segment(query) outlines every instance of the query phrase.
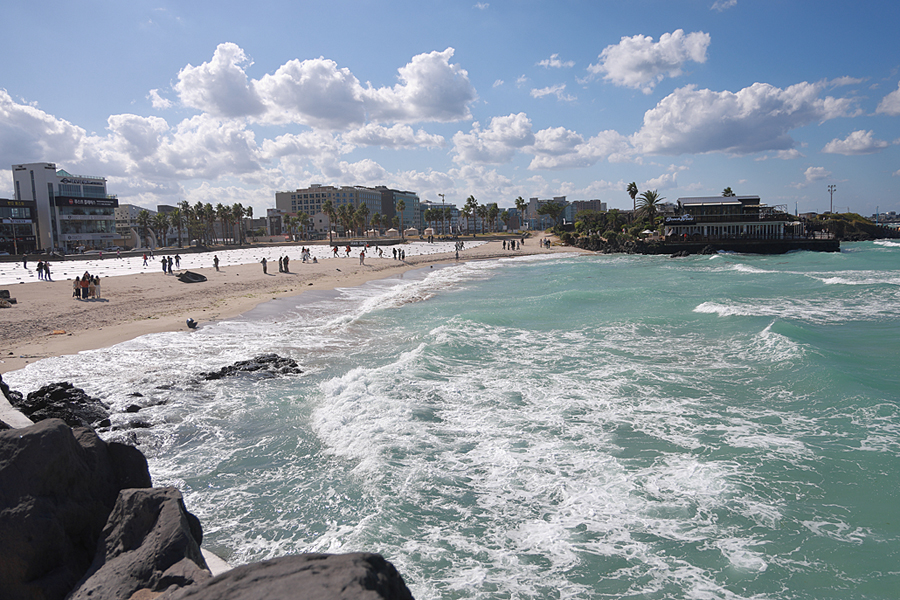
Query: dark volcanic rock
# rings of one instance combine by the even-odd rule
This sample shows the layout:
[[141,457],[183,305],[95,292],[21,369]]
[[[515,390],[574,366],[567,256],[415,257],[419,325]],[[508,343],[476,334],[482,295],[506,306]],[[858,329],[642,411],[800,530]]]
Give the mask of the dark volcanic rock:
[[109,417],[108,407],[99,400],[88,395],[82,389],[74,387],[71,383],[63,382],[46,385],[35,391],[28,394],[26,398],[11,401],[12,405],[34,422],[52,418],[58,418],[64,421],[71,427],[89,427],[94,423]]
[[63,598],[91,565],[104,526],[122,488],[151,486],[146,459],[137,449],[120,444],[103,442],[91,429],[82,428],[73,430],[59,419],[48,419],[29,427],[0,432],[0,576],[0,595],[5,599],[25,598],[35,600]]
[[363,553],[338,555],[308,554],[283,557],[238,567],[205,582],[164,595],[157,600],[280,600],[284,599],[311,600],[414,600],[403,579],[392,564],[377,554]]
[[225,367],[217,371],[201,373],[200,378],[204,380],[214,380],[242,373],[255,373],[269,376],[298,374],[302,372],[296,362],[292,359],[281,357],[273,353],[258,356],[252,359],[244,361],[239,361],[230,366]]
[[7,400],[11,405],[15,406],[15,403],[21,401],[23,397],[21,393],[11,390],[7,384],[2,380],[2,375],[0,375],[0,392]]
[[202,531],[198,520],[185,509],[181,493],[175,487],[149,489],[126,489],[121,492],[103,531],[93,564],[67,600],[110,600],[130,597],[139,590],[159,592],[204,581],[211,577],[200,550]]

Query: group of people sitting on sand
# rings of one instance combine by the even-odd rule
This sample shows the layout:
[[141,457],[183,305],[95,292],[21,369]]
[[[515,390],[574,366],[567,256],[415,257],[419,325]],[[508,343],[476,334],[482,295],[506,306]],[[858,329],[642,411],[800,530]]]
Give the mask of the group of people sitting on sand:
[[76,276],[73,283],[73,298],[82,300],[85,299],[101,298],[100,280],[99,276],[93,276],[86,271],[81,277]]

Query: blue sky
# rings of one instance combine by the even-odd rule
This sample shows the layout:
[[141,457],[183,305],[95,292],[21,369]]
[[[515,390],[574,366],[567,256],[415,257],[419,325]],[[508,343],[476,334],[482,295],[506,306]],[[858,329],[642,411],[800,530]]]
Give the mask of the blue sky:
[[314,184],[383,185],[417,191],[422,199],[462,202],[468,196],[509,207],[517,196],[605,200],[611,208],[631,207],[625,186],[632,181],[673,201],[683,196],[718,195],[726,187],[799,212],[829,210],[828,185],[835,183],[834,208],[868,214],[900,209],[900,3],[744,0],[406,2],[372,0],[319,2],[49,2],[37,10],[23,3],[4,7],[6,55],[0,66],[0,196],[12,197],[11,163],[50,161],[73,173],[108,177],[108,190],[124,202],[150,207],[184,201],[251,205],[257,215],[274,205],[274,193]]

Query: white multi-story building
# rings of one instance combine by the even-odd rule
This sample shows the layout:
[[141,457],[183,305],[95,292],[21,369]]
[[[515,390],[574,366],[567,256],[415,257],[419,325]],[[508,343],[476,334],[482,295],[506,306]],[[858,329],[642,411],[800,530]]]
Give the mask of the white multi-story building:
[[29,163],[12,166],[15,194],[17,200],[35,202],[38,237],[37,244],[39,250],[62,250],[68,253],[77,252],[79,248],[101,249],[113,243],[117,239],[115,210],[118,206],[118,199],[107,194],[105,177],[73,175],[56,167],[54,163]]

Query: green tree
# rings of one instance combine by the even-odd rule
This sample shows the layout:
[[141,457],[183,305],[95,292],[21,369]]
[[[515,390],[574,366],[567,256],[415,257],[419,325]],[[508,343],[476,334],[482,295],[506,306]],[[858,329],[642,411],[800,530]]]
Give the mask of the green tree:
[[637,208],[636,198],[639,192],[638,188],[635,182],[631,182],[627,187],[626,190],[629,195],[633,201],[633,214],[636,214]]
[[157,236],[157,240],[164,240],[162,245],[166,245],[166,236],[169,226],[169,219],[166,213],[159,212],[152,217],[152,228]]
[[655,226],[655,222],[660,203],[666,198],[660,196],[656,190],[651,191],[646,191],[641,194],[639,203],[638,204],[638,211],[641,215],[649,220],[651,228]]
[[380,233],[380,229],[382,224],[383,218],[381,213],[377,212],[372,215],[371,222],[372,225],[375,230]]
[[502,210],[499,215],[500,220],[503,222],[507,231],[509,228],[509,224],[511,217],[509,210]]
[[401,239],[404,237],[403,226],[402,228],[403,218],[403,211],[405,208],[405,201],[401,198],[397,200],[396,207],[397,216],[399,217],[399,223],[400,227],[399,228]]
[[481,233],[484,234],[486,222],[488,218],[488,207],[485,205],[479,205],[476,209],[477,215],[481,221]]
[[136,219],[138,228],[143,244],[147,242],[147,237],[151,227],[151,218],[148,210],[140,210]]
[[448,233],[447,224],[448,222],[452,223],[452,207],[444,207],[442,213],[443,213],[442,234],[445,235]]
[[369,207],[364,203],[360,203],[355,212],[359,224],[362,228],[366,236],[368,236],[368,227]]
[[555,226],[558,222],[559,215],[563,213],[564,207],[560,202],[546,202],[538,208],[538,214],[550,216],[553,220]]
[[301,234],[305,236],[308,232],[309,227],[312,222],[312,218],[309,214],[302,210],[297,216],[297,220],[299,225],[301,229]]
[[333,230],[337,215],[332,201],[329,197],[322,205],[322,212],[329,218],[329,240],[330,244],[333,244]]
[[735,194],[730,187],[727,187],[723,190],[722,195],[724,197],[733,197],[736,195]]
[[496,227],[498,215],[500,214],[500,210],[497,203],[490,203],[487,208],[487,217],[489,220],[492,232],[497,232],[497,227]]
[[182,213],[180,208],[176,208],[169,214],[170,222],[171,226],[175,228],[177,232],[177,243],[179,248],[182,247],[182,231],[184,220]]
[[469,232],[468,221],[470,216],[473,220],[473,225],[472,229],[474,232],[475,228],[474,219],[479,205],[477,201],[473,195],[470,195],[467,199],[464,208],[463,213],[466,217],[466,229],[467,233]]
[[515,199],[515,206],[517,210],[519,219],[520,227],[524,228],[526,220],[526,216],[527,202],[520,196]]

